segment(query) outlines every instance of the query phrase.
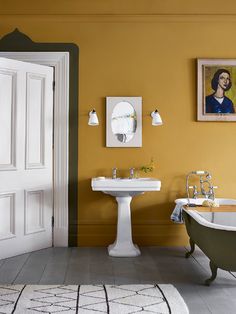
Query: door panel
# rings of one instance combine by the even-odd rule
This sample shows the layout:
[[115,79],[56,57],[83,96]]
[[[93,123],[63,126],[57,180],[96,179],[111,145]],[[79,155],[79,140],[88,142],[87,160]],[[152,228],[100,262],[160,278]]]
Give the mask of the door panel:
[[0,258],[4,258],[27,252],[52,246],[52,232],[51,219],[53,212],[52,154],[53,101],[53,92],[52,88],[53,76],[53,68],[9,59],[0,58],[0,147],[2,147],[0,151]]
[[44,191],[42,190],[27,190],[29,191],[25,191],[25,235],[27,234],[36,233],[40,232],[45,231],[43,218],[45,213],[44,212],[45,209],[44,204]]
[[15,162],[16,158],[15,153],[15,134],[16,132],[15,127],[16,127],[15,123],[16,119],[15,114],[16,116],[15,105],[15,95],[13,92],[15,89],[16,77],[16,73],[11,71],[6,71],[0,70],[0,104],[5,104],[0,106],[0,134],[3,136],[0,136],[0,170],[6,170],[15,168]]
[[44,96],[45,92],[45,77],[44,77],[30,73],[27,73],[27,88],[26,111],[26,169],[39,168],[44,167],[45,147],[44,143],[45,127],[45,116],[44,112],[45,102]]
[[2,222],[0,225],[0,240],[7,239],[11,238],[15,236],[14,228],[15,224],[15,193],[6,193],[0,195],[0,221],[4,221],[4,225]]

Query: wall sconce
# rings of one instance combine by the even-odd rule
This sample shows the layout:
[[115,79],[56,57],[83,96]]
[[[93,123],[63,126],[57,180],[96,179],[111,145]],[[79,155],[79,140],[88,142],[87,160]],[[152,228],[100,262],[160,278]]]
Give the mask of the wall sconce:
[[99,125],[99,122],[96,111],[95,110],[94,108],[93,110],[89,112],[89,116],[88,125],[92,126],[96,126]]
[[158,126],[163,124],[162,119],[157,109],[151,113],[152,121],[152,125],[154,126]]

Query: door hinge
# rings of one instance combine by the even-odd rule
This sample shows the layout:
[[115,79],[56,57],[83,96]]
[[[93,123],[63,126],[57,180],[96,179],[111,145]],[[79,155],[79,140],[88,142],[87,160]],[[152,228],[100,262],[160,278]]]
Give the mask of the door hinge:
[[54,215],[53,217],[52,215],[51,220],[52,227],[54,227]]
[[54,92],[55,89],[55,81],[52,82],[52,88]]

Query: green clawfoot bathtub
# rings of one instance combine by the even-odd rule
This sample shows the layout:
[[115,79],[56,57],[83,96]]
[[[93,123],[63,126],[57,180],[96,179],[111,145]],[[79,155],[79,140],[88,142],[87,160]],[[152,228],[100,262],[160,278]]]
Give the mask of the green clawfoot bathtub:
[[194,252],[195,244],[201,249],[210,260],[210,267],[212,274],[210,278],[205,281],[205,284],[209,286],[216,277],[218,268],[228,271],[236,271],[236,208],[232,211],[232,205],[236,205],[236,200],[217,199],[221,205],[231,205],[229,207],[230,211],[218,212],[211,212],[209,207],[209,212],[202,212],[198,211],[193,208],[187,210],[183,209],[183,216],[189,238],[191,250],[185,254],[187,258]]

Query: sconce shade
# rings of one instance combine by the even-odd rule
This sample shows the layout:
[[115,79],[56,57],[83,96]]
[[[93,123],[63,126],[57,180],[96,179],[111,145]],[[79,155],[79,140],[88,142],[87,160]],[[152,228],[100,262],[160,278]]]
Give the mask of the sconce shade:
[[94,108],[93,110],[89,112],[89,116],[88,125],[92,126],[96,126],[99,125],[99,121],[95,110]]
[[157,109],[151,113],[152,121],[152,125],[154,126],[158,126],[163,124],[162,119]]

